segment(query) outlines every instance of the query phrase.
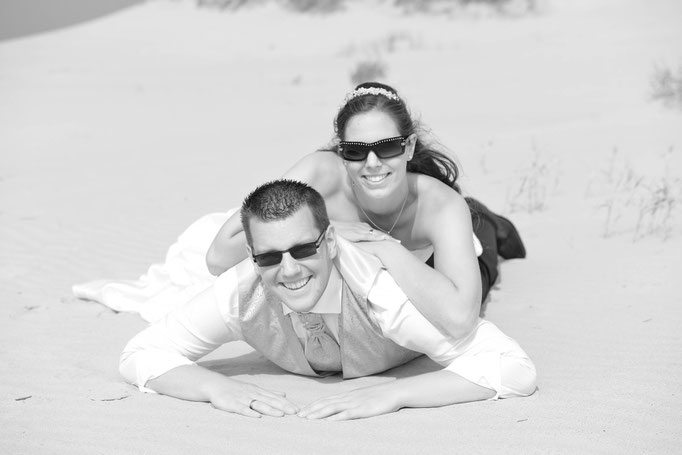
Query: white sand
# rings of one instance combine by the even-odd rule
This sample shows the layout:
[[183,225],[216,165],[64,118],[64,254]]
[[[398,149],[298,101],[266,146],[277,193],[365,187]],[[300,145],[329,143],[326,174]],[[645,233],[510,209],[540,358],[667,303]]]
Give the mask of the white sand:
[[[675,0],[550,0],[543,14],[517,18],[401,16],[379,7],[356,8],[329,16],[292,15],[271,7],[235,13],[198,10],[188,3],[148,3],[77,27],[0,44],[0,451],[4,453],[190,453],[379,453],[674,453],[682,441],[682,366],[682,287],[675,271],[682,271],[680,197],[682,112],[651,101],[649,84],[655,63],[677,68],[682,62],[682,6]],[[183,228],[202,214],[234,207],[255,184],[282,174],[293,161],[331,138],[332,116],[350,86],[349,75],[357,62],[377,52],[387,66],[387,77],[464,165],[464,189],[515,220],[526,242],[530,257],[502,264],[500,284],[487,304],[486,316],[519,341],[538,365],[540,390],[530,398],[413,410],[350,423],[310,422],[295,418],[251,420],[215,411],[209,405],[138,393],[117,376],[118,354],[127,340],[145,326],[141,318],[70,297],[71,284],[98,278],[134,278],[159,259]],[[386,379],[377,377],[341,382],[337,379],[313,380],[283,373],[240,344],[222,349],[210,358],[239,358],[220,369],[264,386],[286,390],[294,401],[305,403],[323,395]],[[666,181],[677,204],[670,219],[655,224],[668,230],[667,241],[660,230],[634,241],[637,215],[654,191],[615,185],[628,168],[659,185]],[[542,209],[528,213],[529,191],[514,197],[524,176],[538,192]],[[613,204],[613,223],[607,226],[603,204]],[[405,374],[431,367],[423,361],[398,373]],[[607,173],[612,160],[616,165],[610,182]],[[391,35],[398,46],[388,50]]]

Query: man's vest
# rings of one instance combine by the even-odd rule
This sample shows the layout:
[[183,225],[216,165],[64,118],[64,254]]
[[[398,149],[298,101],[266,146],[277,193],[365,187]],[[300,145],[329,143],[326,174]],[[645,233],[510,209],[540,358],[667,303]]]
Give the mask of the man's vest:
[[[339,338],[343,378],[353,378],[375,374],[400,365],[422,354],[406,349],[384,337],[380,328],[369,315],[367,296],[379,272],[383,266],[377,258],[359,249],[347,241],[337,236],[338,253],[334,264],[338,269],[343,280],[341,303],[341,313],[339,317]],[[266,292],[261,280],[247,260],[237,266],[239,281],[239,314],[244,340],[271,361],[287,371],[308,376],[319,376],[308,363],[301,343],[294,330],[289,316],[283,314],[282,301]]]

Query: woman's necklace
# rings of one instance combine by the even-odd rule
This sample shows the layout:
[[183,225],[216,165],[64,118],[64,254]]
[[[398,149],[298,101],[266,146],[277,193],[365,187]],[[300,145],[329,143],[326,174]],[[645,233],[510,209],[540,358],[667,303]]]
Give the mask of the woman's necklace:
[[361,206],[354,189],[354,183],[351,187],[359,207],[364,215],[373,226],[377,229],[381,231],[386,232],[386,234],[391,235],[391,233],[396,226],[402,214],[406,204],[409,194],[409,189],[407,192],[401,208],[393,224],[390,229],[386,231],[375,223],[371,218],[365,211],[362,206]]

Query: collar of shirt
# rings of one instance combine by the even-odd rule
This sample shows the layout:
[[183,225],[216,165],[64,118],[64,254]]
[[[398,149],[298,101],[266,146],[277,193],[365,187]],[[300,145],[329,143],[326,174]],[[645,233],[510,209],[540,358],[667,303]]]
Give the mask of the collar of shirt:
[[[325,290],[315,306],[310,311],[311,313],[330,314],[340,314],[341,310],[342,277],[334,265],[331,270],[330,276]],[[285,316],[286,315],[293,312],[291,309],[284,304],[281,305]]]

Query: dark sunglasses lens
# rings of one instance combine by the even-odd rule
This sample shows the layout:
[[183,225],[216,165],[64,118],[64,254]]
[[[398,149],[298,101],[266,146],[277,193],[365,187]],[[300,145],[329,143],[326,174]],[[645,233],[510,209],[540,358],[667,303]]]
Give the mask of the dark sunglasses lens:
[[258,265],[264,267],[275,265],[280,263],[282,259],[282,252],[274,252],[272,253],[266,253],[256,256],[255,255],[255,260]]
[[317,247],[314,241],[311,243],[297,246],[289,250],[289,252],[293,258],[297,259],[301,259],[309,257],[317,253]]
[[401,141],[393,141],[375,145],[373,148],[374,153],[376,154],[378,158],[383,159],[395,157],[400,155],[403,153],[404,149],[401,144]]
[[368,149],[364,148],[361,148],[361,146],[355,146],[347,145],[349,146],[344,146],[342,150],[342,154],[344,159],[350,161],[361,161],[367,158],[368,153]]
[[[309,257],[317,253],[318,245],[314,242],[296,246],[287,251],[295,259],[301,259]],[[276,265],[282,261],[283,256],[283,252],[273,252],[269,253],[265,253],[255,256],[255,260],[258,265],[264,267]]]

